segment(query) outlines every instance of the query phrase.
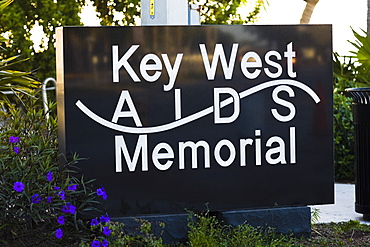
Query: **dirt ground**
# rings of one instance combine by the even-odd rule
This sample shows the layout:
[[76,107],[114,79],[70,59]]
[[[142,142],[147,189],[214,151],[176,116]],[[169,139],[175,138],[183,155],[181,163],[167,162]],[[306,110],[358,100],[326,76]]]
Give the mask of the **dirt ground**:
[[351,221],[347,222],[339,223],[335,223],[315,224],[312,228],[312,237],[299,241],[299,244],[303,244],[306,246],[370,246],[370,226],[368,225],[361,224],[357,221]]

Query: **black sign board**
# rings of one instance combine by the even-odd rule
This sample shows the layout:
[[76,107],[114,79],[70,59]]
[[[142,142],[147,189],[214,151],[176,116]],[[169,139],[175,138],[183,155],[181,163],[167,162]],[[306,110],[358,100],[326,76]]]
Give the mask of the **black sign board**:
[[66,27],[58,29],[57,60],[57,83],[60,150],[64,154],[76,153],[86,159],[79,164],[85,177],[97,179],[98,185],[103,185],[109,196],[106,202],[110,216],[126,216],[152,214],[180,213],[186,210],[204,210],[206,202],[212,211],[220,211],[253,208],[334,203],[333,167],[332,56],[331,25],[291,25],[287,26],[189,26],[127,27]]

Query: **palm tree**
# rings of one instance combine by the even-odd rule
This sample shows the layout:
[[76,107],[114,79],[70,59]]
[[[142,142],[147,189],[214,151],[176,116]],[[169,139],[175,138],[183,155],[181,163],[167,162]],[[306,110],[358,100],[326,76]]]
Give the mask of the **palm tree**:
[[[310,20],[310,19],[315,7],[319,0],[303,0],[307,2],[306,5],[306,6],[303,12],[302,17],[300,21],[301,24],[308,24]],[[368,0],[369,1],[370,3],[370,0]]]
[[370,31],[370,0],[368,0],[367,3],[367,9],[368,7],[367,14],[367,32],[369,35]]

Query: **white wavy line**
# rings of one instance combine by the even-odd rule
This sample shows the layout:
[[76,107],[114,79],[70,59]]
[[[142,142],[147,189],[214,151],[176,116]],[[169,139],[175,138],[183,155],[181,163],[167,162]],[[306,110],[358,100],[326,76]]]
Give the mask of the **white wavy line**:
[[[191,122],[207,115],[213,112],[213,105],[207,108],[198,112],[173,122],[158,126],[148,127],[130,127],[117,124],[111,122],[104,119],[97,115],[89,109],[79,100],[76,102],[76,106],[84,113],[93,120],[102,125],[111,129],[116,130],[122,132],[134,134],[147,134],[156,133],[173,129]],[[304,84],[298,81],[287,79],[281,79],[263,83],[258,85],[239,93],[240,99],[267,88],[270,87],[280,85],[290,85],[295,86],[301,89],[310,95],[316,104],[320,102],[320,98],[318,96],[311,88]],[[233,99],[231,97],[224,100],[220,103],[220,107],[222,108],[232,103]]]

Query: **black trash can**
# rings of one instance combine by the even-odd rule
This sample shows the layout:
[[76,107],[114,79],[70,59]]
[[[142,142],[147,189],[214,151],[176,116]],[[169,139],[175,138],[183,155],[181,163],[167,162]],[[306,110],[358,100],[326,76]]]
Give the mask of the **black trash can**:
[[346,90],[346,94],[352,97],[353,101],[352,107],[355,136],[355,211],[364,215],[363,216],[364,220],[370,221],[370,88],[350,88]]

